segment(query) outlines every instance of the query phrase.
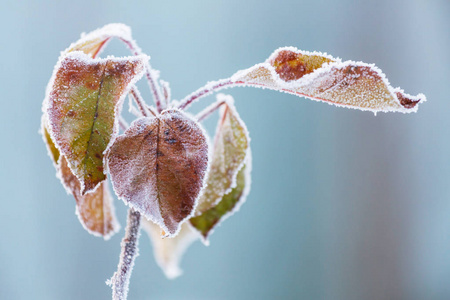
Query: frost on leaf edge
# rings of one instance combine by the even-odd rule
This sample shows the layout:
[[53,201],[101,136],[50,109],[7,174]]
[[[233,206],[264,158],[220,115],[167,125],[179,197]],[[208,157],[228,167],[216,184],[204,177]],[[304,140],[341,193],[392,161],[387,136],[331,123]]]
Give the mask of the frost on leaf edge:
[[[222,199],[224,195],[226,195],[232,191],[237,185],[236,179],[237,175],[245,164],[247,156],[250,151],[250,145],[251,139],[246,125],[243,121],[238,112],[234,104],[234,99],[232,95],[222,93],[218,93],[216,97],[217,101],[211,104],[210,107],[216,106],[216,103],[223,101],[230,111],[232,115],[236,118],[243,129],[244,134],[247,141],[247,147],[244,158],[235,171],[232,176],[231,184],[229,188],[225,190],[223,195],[219,198],[211,202],[213,206],[217,205]],[[210,147],[209,157],[213,157],[214,150],[216,142],[215,138],[213,142],[213,147]],[[218,122],[215,130],[216,134],[221,127],[220,122]],[[220,109],[220,115],[222,115],[222,112],[225,108],[222,106]],[[208,111],[208,107],[204,109]]]
[[[119,118],[123,105],[124,100],[132,87],[139,80],[140,80],[145,72],[145,63],[149,61],[150,57],[144,54],[136,56],[128,56],[122,57],[108,56],[105,58],[93,58],[81,51],[74,51],[61,56],[54,68],[53,73],[47,87],[45,96],[42,107],[43,113],[48,121],[48,111],[52,108],[49,102],[49,99],[58,71],[61,67],[62,62],[66,59],[71,58],[76,59],[83,63],[93,65],[91,64],[102,63],[109,61],[116,62],[125,61],[140,61],[143,65],[142,70],[135,75],[129,83],[118,101],[114,109],[114,120],[113,131],[111,137],[111,139],[103,153],[103,165],[105,165],[105,154],[112,144],[119,133]],[[52,126],[48,123],[48,131],[52,140],[56,141]],[[54,141],[55,146],[59,151],[61,156],[66,156],[62,148]],[[77,177],[80,181],[80,186],[82,192],[84,189],[84,181]],[[68,165],[73,174],[76,176],[74,170],[69,162]],[[106,170],[102,171],[106,176]]]
[[99,39],[103,40],[102,44],[94,55],[94,57],[99,55],[106,47],[107,45],[113,37],[130,41],[132,40],[131,29],[130,27],[124,24],[120,23],[111,23],[96,29],[87,33],[83,32],[80,36],[80,39],[75,42],[71,43],[65,50],[61,52],[61,56],[65,56],[68,52],[73,52],[73,48],[80,44],[83,44],[91,40]]
[[[70,187],[65,184],[62,173],[61,167],[60,167],[62,159],[67,159],[61,154],[58,160],[56,176],[60,181],[64,189],[68,195],[72,196],[75,201],[75,214],[84,229],[90,234],[97,237],[102,237],[105,241],[110,239],[114,235],[121,229],[121,225],[118,221],[115,209],[114,198],[111,194],[108,183],[108,179],[106,179],[99,184],[91,191],[85,195],[81,195],[79,196],[84,197],[90,193],[96,193],[97,189],[102,188],[102,184],[106,185],[103,192],[107,194],[107,196],[110,200],[110,205],[112,220],[112,225],[113,229],[108,234],[104,235],[97,232],[93,231],[86,226],[79,212],[77,201]],[[70,166],[67,161],[67,165],[70,169]],[[75,176],[72,171],[71,171],[73,176]]]
[[[209,136],[204,128],[201,123],[197,121],[193,115],[185,111],[180,110],[176,108],[169,108],[162,111],[160,115],[162,115],[165,111],[170,110],[174,110],[180,112],[185,115],[199,127],[203,134],[208,148],[208,153],[207,164],[204,177],[203,175],[202,186],[195,200],[191,213],[178,223],[177,230],[172,234],[170,234],[168,229],[164,222],[160,222],[154,218],[150,215],[145,214],[140,207],[137,206],[133,203],[128,201],[123,197],[116,194],[118,198],[122,200],[127,206],[141,213],[142,216],[147,220],[159,226],[166,234],[161,238],[171,238],[176,237],[181,229],[181,226],[191,218],[194,216],[196,209],[198,205],[198,201],[203,194],[206,185],[207,175],[210,170],[210,165],[211,163],[209,154],[211,147]],[[104,160],[105,172],[110,174],[109,165],[107,161],[108,154],[109,148],[105,152]],[[140,117],[142,118],[135,119],[130,125],[128,129],[133,127],[134,123],[139,121],[144,118],[153,119],[153,117]],[[115,192],[115,190],[114,183],[111,179],[111,183]],[[124,134],[127,132],[125,130]]]
[[[107,241],[121,229],[121,225],[118,221],[115,211],[114,199],[111,194],[108,184],[108,180],[104,180],[102,183],[106,185],[103,192],[107,194],[107,199],[108,197],[111,201],[110,202],[110,206],[112,218],[113,222],[112,223],[113,230],[111,230],[108,234],[104,235],[101,234],[97,232],[90,230],[84,223],[79,212],[78,205],[75,205],[75,213],[79,221],[84,229],[89,233],[94,236],[99,237],[103,237],[104,240]],[[102,188],[102,184],[100,184],[91,192],[95,192],[98,188]]]
[[[240,198],[236,203],[233,209],[223,215],[220,219],[211,229],[208,233],[206,237],[202,235],[202,233],[190,223],[188,224],[197,235],[201,241],[205,246],[209,246],[210,242],[209,238],[219,226],[221,226],[224,221],[239,211],[241,207],[246,201],[251,189],[251,185],[252,181],[251,182],[252,160],[251,149],[249,146],[247,154],[244,160],[243,166],[238,170],[240,171],[244,165],[246,167],[244,175],[245,181],[245,186],[243,190],[242,194]],[[231,192],[231,189],[229,192],[224,194],[224,196]]]
[[[339,57],[335,58],[328,54],[316,51],[313,52],[301,50],[295,47],[290,46],[288,47],[280,47],[273,52],[265,62],[257,64],[247,69],[238,71],[230,77],[230,81],[243,86],[248,86],[274,90],[310,99],[315,101],[322,102],[339,107],[349,108],[364,111],[371,111],[376,115],[377,112],[395,112],[408,113],[417,112],[419,104],[427,101],[426,97],[422,92],[414,96],[406,93],[400,87],[394,88],[390,85],[389,81],[381,69],[374,64],[365,63],[361,61],[355,61],[349,60],[342,62]],[[328,100],[318,98],[308,95],[294,92],[289,90],[312,82],[322,74],[327,72],[334,68],[342,68],[350,65],[361,67],[368,67],[379,75],[389,92],[391,96],[399,107],[398,108],[378,109],[365,108],[356,106],[336,103]],[[287,82],[281,79],[274,67],[269,63],[282,51],[290,51],[304,55],[315,55],[324,57],[333,60],[333,62],[326,62],[319,68],[310,73],[305,75],[298,79]],[[263,84],[248,83],[240,79],[260,67],[267,69],[270,73],[271,77],[280,88],[270,87]],[[397,93],[399,93],[403,96],[417,102],[413,108],[405,108],[401,103]]]

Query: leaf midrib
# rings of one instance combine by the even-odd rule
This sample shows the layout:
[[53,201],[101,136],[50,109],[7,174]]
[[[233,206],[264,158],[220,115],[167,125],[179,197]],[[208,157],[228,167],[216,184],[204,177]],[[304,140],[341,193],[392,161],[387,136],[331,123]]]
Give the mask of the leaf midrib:
[[87,144],[86,150],[86,154],[83,158],[82,164],[83,164],[84,173],[86,174],[87,172],[87,166],[86,162],[91,145],[92,136],[96,121],[98,117],[98,109],[103,85],[105,77],[106,70],[108,63],[109,62],[106,62],[102,73],[101,80],[99,84],[98,94],[97,96],[96,105],[94,111],[94,117],[90,131],[89,138]]

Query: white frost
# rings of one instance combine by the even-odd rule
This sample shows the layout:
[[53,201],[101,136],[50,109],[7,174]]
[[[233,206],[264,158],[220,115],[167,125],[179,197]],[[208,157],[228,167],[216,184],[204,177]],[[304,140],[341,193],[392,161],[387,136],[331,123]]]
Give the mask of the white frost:
[[[404,107],[397,96],[397,92],[404,92],[398,88],[393,88],[382,71],[373,64],[351,61],[340,62],[341,60],[319,52],[301,51],[293,47],[285,47],[277,49],[265,62],[237,72],[231,77],[231,81],[238,85],[266,88],[301,96],[318,101],[322,101],[337,106],[375,112],[397,112],[408,113],[417,111],[418,105],[411,108]],[[321,67],[306,75],[296,80],[288,81],[282,80],[271,63],[281,51],[290,51],[304,55],[317,55],[333,60],[329,63],[324,63]],[[371,71],[358,75],[344,74],[344,70],[348,67]],[[414,96],[404,94],[402,95],[414,101],[419,100],[426,101],[425,95],[421,94]]]

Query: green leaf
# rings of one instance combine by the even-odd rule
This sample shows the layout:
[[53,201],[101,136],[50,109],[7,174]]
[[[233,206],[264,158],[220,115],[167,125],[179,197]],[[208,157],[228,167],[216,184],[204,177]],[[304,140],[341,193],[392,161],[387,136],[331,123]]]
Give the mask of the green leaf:
[[[62,56],[66,55],[70,52],[81,51],[94,59],[106,46],[109,40],[113,37],[122,38],[126,40],[131,40],[131,31],[129,27],[123,24],[116,24],[112,23],[93,31],[87,34],[83,34],[79,40],[73,43],[63,52]],[[56,167],[57,166],[60,153],[56,147],[49,133],[46,113],[44,111],[41,123],[41,133],[50,155]],[[44,107],[45,105],[47,98],[44,102]]]
[[248,69],[239,71],[231,77],[231,82],[241,85],[267,88],[309,98],[313,100],[322,101],[339,106],[348,107],[375,112],[389,112],[394,111],[406,113],[417,111],[417,103],[427,101],[423,94],[413,96],[406,94],[401,88],[392,88],[383,72],[372,64],[350,61],[341,62],[339,58],[334,58],[328,55],[316,52],[301,51],[292,47],[285,47],[276,50],[267,60]]
[[177,110],[165,110],[156,118],[141,118],[133,122],[123,135],[119,136],[112,145],[107,155],[108,165],[114,189],[117,195],[129,205],[162,228],[169,237],[175,236],[178,232],[182,223],[191,216],[201,190],[203,186],[208,164],[208,145],[207,140],[199,124],[192,120],[182,112]]
[[87,192],[95,189],[98,184],[106,178],[103,165],[103,154],[117,134],[118,130],[118,118],[124,98],[131,86],[142,76],[144,69],[145,56],[130,57],[126,58],[91,59],[81,52],[73,52],[62,58],[55,70],[48,94],[48,101],[46,110],[48,117],[50,135],[56,146],[66,158],[73,173],[80,181],[83,195]]
[[59,167],[60,171],[59,176],[68,193],[72,194],[76,201],[76,213],[83,227],[90,233],[97,236],[102,236],[106,239],[109,239],[112,235],[118,231],[120,227],[116,218],[113,204],[113,200],[109,191],[108,182],[104,181],[93,191],[85,195],[82,195],[80,189],[80,182],[70,169],[64,156],[60,156]]
[[214,141],[214,147],[211,165],[207,180],[207,184],[199,201],[194,217],[190,219],[190,224],[200,232],[206,241],[215,226],[219,223],[221,219],[232,213],[237,204],[243,197],[246,182],[249,183],[249,174],[245,170],[244,164],[250,165],[250,152],[249,143],[250,141],[246,127],[244,123],[240,118],[233,104],[233,98],[227,95],[219,94],[216,101],[223,103]]
[[250,187],[249,166],[251,164],[249,155],[248,160],[236,176],[236,185],[229,193],[222,197],[221,201],[213,207],[207,210],[200,215],[192,218],[190,220],[191,225],[200,232],[206,242],[209,237],[212,233],[214,228],[222,221],[236,211],[245,200],[245,198],[248,193]]
[[200,199],[196,211],[197,215],[209,209],[219,202],[225,194],[229,192],[236,184],[236,177],[239,170],[242,166],[249,148],[249,138],[247,129],[244,123],[240,118],[233,104],[233,98],[228,95],[220,94],[216,97],[218,102],[223,102],[219,120],[216,131],[210,169],[207,180],[207,184]]

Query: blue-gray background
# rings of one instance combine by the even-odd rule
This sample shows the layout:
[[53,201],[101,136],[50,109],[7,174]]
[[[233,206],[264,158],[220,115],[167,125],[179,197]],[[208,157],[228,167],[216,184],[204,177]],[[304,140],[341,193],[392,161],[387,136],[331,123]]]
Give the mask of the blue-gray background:
[[[227,77],[236,71],[264,61],[276,47],[292,45],[305,50],[324,51],[341,58],[376,63],[387,75],[391,83],[412,94],[425,93],[428,98],[416,114],[379,114],[339,108],[290,95],[256,89],[227,90],[235,97],[237,108],[250,130],[254,158],[252,191],[240,212],[229,219],[215,232],[208,248],[198,242],[189,249],[182,263],[185,275],[173,281],[167,280],[155,263],[149,239],[144,234],[131,282],[129,299],[450,299],[450,102],[448,98],[450,78],[450,3],[446,1],[407,0],[349,1],[44,1],[2,1],[0,10],[1,122],[2,133],[0,178],[2,197],[0,204],[0,299],[110,299],[110,289],[103,283],[116,269],[123,230],[107,242],[85,233],[75,215],[74,200],[67,195],[58,181],[38,132],[44,90],[60,51],[79,38],[80,32],[92,30],[112,21],[129,24],[139,44],[152,58],[152,64],[171,85],[173,97],[178,99],[211,80]],[[117,200],[116,207],[123,228],[127,209]],[[111,43],[111,49],[122,55],[127,53],[119,43]],[[206,125],[213,129],[215,121],[211,119]],[[201,102],[192,111],[201,109]]]

